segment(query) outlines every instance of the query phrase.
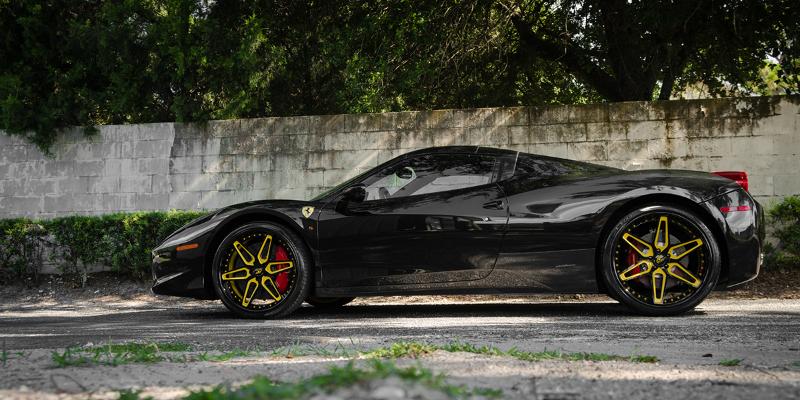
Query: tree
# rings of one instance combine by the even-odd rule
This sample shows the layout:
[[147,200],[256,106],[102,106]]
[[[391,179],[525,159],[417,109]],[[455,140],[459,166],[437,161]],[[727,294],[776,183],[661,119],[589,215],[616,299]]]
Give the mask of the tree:
[[500,2],[508,14],[521,43],[520,50],[538,58],[557,61],[577,77],[610,101],[667,99],[687,84],[701,82],[708,87],[710,95],[745,94],[759,79],[759,71],[768,56],[778,60],[788,82],[794,79],[794,85],[787,85],[787,92],[797,92],[797,66],[798,50],[797,33],[800,26],[800,3],[791,0],[765,2],[754,0],[724,1],[702,0],[650,0],[646,1],[606,0],[573,0],[561,1],[536,0],[521,2]]
[[359,112],[415,109],[452,108],[575,103],[601,100],[594,91],[576,80],[557,62],[540,58],[531,58],[517,52],[518,40],[507,17],[497,3],[481,1],[436,0],[422,1],[388,0],[364,3],[349,15],[347,46],[351,55],[345,66],[345,85],[340,99],[348,110]]
[[798,92],[800,4],[795,0],[758,1],[754,0],[377,0],[369,2],[346,0],[307,1],[287,0],[79,0],[69,1],[0,1],[0,130],[21,135],[47,150],[57,137],[59,128],[114,123],[131,123],[383,111],[664,99],[681,94],[686,87],[702,87],[707,96]]

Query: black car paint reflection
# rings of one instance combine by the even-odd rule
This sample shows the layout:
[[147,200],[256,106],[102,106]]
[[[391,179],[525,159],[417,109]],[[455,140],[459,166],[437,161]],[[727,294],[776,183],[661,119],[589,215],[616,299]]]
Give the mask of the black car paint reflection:
[[[764,236],[763,209],[751,196],[732,181],[702,172],[665,170],[625,171],[584,163],[505,150],[473,147],[446,147],[421,150],[402,155],[310,201],[270,200],[242,203],[218,211],[208,219],[180,229],[155,250],[154,275],[156,293],[205,298],[214,298],[209,277],[210,265],[221,237],[239,223],[267,219],[291,227],[303,238],[314,258],[314,296],[352,296],[438,293],[524,293],[535,292],[594,293],[604,291],[597,283],[597,250],[605,231],[620,211],[634,203],[652,200],[679,202],[701,214],[721,240],[724,264],[719,287],[729,287],[751,279],[758,273],[760,248]],[[360,185],[365,187],[417,157],[444,160],[442,164],[416,169],[420,174],[455,169],[480,175],[491,164],[489,183],[450,190],[396,197],[384,190],[381,198],[367,201],[349,201],[346,193]],[[201,244],[197,250],[177,253],[175,247],[190,240]],[[752,212],[722,213],[720,207],[750,205]],[[481,157],[476,167],[458,169],[467,157]],[[302,216],[301,209],[310,205],[315,211],[308,217]]]

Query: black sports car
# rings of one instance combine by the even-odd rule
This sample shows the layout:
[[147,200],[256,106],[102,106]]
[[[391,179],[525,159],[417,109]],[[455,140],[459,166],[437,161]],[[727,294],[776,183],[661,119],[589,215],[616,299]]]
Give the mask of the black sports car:
[[227,207],[193,221],[171,235],[153,251],[154,293],[220,300],[232,311],[244,317],[281,317],[293,312],[305,301],[316,307],[341,306],[357,296],[435,294],[605,293],[640,313],[652,315],[676,314],[692,309],[715,288],[727,288],[754,279],[759,272],[764,231],[763,208],[747,193],[747,175],[740,172],[709,173],[673,170],[626,171],[592,164],[507,150],[472,146],[431,148],[407,153],[351,179],[309,201],[285,200],[252,201]]

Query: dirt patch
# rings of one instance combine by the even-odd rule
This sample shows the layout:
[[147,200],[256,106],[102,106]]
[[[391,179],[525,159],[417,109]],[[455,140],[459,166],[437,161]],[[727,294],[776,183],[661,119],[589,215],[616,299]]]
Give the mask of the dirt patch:
[[728,291],[713,292],[712,298],[748,298],[752,299],[761,298],[800,299],[800,268],[794,269],[785,269],[764,271],[754,280]]

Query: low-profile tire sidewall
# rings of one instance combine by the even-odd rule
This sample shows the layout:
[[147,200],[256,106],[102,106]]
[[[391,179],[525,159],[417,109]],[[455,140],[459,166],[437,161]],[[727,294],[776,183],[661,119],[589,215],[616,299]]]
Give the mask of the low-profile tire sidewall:
[[[291,313],[301,306],[309,291],[312,261],[310,253],[302,239],[295,233],[284,226],[268,222],[254,222],[242,226],[235,229],[224,238],[216,250],[212,266],[212,279],[214,288],[218,296],[229,310],[242,317],[267,319],[283,317]],[[262,311],[246,310],[237,304],[224,293],[220,279],[220,262],[227,248],[238,238],[249,232],[255,231],[262,232],[266,230],[285,237],[295,257],[296,278],[295,287],[282,303],[271,309]]]
[[[621,302],[640,314],[657,316],[662,315],[674,315],[686,312],[694,308],[708,296],[718,282],[722,263],[720,248],[715,237],[706,224],[696,213],[674,205],[651,205],[642,206],[632,210],[615,223],[606,236],[602,249],[602,276],[605,284],[612,297],[616,297]],[[709,250],[708,273],[704,278],[701,286],[688,300],[672,305],[651,305],[643,303],[636,299],[620,286],[614,267],[614,258],[615,246],[624,232],[625,227],[640,216],[651,213],[678,215],[693,223],[694,227],[698,229]]]

